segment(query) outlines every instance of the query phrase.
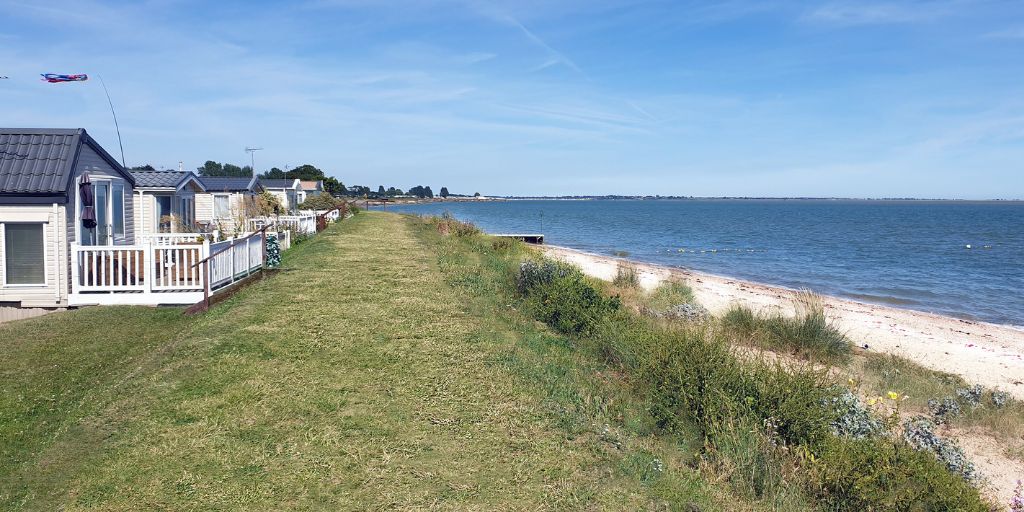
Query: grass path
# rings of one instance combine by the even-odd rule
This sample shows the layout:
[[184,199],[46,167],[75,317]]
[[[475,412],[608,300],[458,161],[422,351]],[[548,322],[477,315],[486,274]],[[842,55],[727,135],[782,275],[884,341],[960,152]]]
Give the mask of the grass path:
[[410,223],[395,215],[365,214],[338,225],[288,253],[281,273],[254,285],[199,318],[182,318],[179,309],[91,308],[0,326],[0,509],[245,509],[507,509],[648,508],[653,501],[644,485],[619,473],[609,453],[587,436],[570,438],[538,404],[544,398],[535,385],[493,363],[516,341],[492,321],[473,312],[469,299],[445,283],[434,249],[417,237]]

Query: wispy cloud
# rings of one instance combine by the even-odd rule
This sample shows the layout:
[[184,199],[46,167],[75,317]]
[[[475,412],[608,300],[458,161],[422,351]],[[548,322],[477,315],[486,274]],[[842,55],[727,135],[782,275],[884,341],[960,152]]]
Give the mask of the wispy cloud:
[[987,33],[984,37],[991,39],[1024,39],[1024,26],[1020,26],[1018,27],[1008,28]]
[[916,23],[930,21],[949,15],[960,2],[954,1],[913,1],[905,2],[833,1],[817,7],[805,13],[801,18],[805,21],[847,26],[862,25]]

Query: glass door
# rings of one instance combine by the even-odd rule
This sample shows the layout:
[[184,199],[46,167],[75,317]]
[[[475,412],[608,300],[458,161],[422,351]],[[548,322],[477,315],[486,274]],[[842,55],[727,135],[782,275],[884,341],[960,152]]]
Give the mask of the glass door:
[[94,198],[96,222],[94,245],[112,245],[112,234],[110,214],[110,183],[105,181],[98,181],[93,183]]
[[172,226],[174,219],[172,209],[172,196],[166,195],[158,195],[153,197],[155,198],[156,206],[157,232],[164,233],[168,233],[172,232]]

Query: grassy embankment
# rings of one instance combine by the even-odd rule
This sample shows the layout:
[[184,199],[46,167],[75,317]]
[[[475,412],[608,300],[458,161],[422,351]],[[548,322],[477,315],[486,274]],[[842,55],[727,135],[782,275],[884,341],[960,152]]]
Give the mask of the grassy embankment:
[[[918,503],[980,509],[977,493],[922,453],[909,451],[898,440],[836,441],[820,406],[830,379],[826,372],[738,360],[728,346],[728,333],[704,323],[652,321],[618,307],[603,285],[579,278],[517,290],[515,276],[521,259],[534,257],[519,244],[489,240],[456,223],[431,224],[385,214],[365,214],[337,226],[285,255],[285,271],[244,291],[200,318],[183,318],[177,309],[95,308],[0,326],[0,348],[7,356],[0,364],[0,503],[11,508],[337,508],[476,508],[792,510],[906,507]],[[650,300],[670,305],[686,294],[684,286],[661,291]],[[561,333],[532,320],[541,317]]]
[[[0,509],[234,509],[587,508],[632,510],[693,502],[708,509],[732,508],[729,489],[704,482],[694,470],[658,469],[674,463],[671,453],[656,461],[660,450],[679,451],[654,438],[619,438],[617,417],[637,405],[615,378],[608,385],[590,362],[577,358],[562,338],[510,311],[508,303],[465,293],[475,277],[442,272],[438,265],[439,235],[427,226],[392,215],[370,213],[345,221],[286,253],[283,270],[198,317],[183,317],[180,308],[92,308],[0,325]],[[479,256],[454,248],[444,253],[444,261]]]

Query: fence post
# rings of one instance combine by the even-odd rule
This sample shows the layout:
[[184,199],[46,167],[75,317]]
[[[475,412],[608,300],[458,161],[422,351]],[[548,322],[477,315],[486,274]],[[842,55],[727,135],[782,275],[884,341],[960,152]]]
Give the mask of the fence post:
[[207,277],[205,280],[204,291],[204,300],[205,308],[207,311],[210,307],[210,293],[211,289],[209,276],[210,274],[210,260],[206,259],[204,262],[204,271]]
[[262,240],[261,249],[261,267],[265,268],[267,259],[266,254],[267,249],[266,246],[267,241],[266,228],[261,231],[261,242]]
[[[204,238],[200,256],[200,261],[207,260],[209,257],[211,252],[210,247],[210,241],[208,238]],[[210,280],[209,273],[204,269],[208,269],[208,266],[202,266],[196,270],[200,273],[200,282],[203,284],[205,290],[207,287],[206,283]]]
[[245,260],[246,274],[247,278],[250,274],[251,270],[251,265],[250,248],[252,237],[247,237],[245,240],[245,246],[244,250],[246,258]]

